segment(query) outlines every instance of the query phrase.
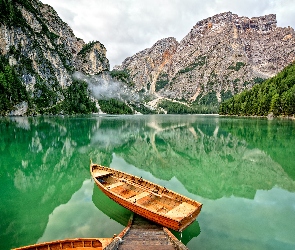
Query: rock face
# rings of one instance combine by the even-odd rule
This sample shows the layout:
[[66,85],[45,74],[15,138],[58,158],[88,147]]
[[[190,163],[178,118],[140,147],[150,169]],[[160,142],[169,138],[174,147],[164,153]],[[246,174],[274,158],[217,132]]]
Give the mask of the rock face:
[[211,94],[211,101],[217,103],[230,96],[252,87],[255,83],[274,75],[295,59],[295,33],[293,28],[283,28],[277,27],[276,15],[269,15],[251,18],[241,17],[230,12],[225,12],[198,22],[191,30],[179,43],[173,37],[160,40],[152,47],[139,52],[133,56],[125,59],[121,65],[114,68],[118,70],[128,70],[137,90],[145,90],[151,93],[170,98],[201,102],[202,98]]
[[106,57],[106,48],[99,42],[92,42],[87,44],[81,39],[75,37],[71,28],[65,23],[60,18],[51,6],[44,4],[37,0],[15,0],[1,3],[4,15],[0,20],[0,50],[1,54],[8,58],[10,65],[14,65],[28,89],[34,90],[34,84],[38,81],[42,81],[49,85],[59,84],[63,87],[71,85],[72,81],[71,75],[74,71],[79,70],[86,74],[96,74],[109,69],[109,63]]
[[95,75],[96,74],[106,70],[109,70],[109,62],[107,58],[106,57],[106,49],[102,43],[98,42],[90,42],[88,46],[81,50],[77,55],[76,60],[75,58],[76,66],[76,70],[83,72],[85,74]]

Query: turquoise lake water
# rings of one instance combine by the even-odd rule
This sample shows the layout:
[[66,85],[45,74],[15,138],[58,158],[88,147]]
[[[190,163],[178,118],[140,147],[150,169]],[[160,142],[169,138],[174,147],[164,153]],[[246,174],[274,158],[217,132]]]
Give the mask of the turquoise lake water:
[[0,249],[4,250],[39,242],[78,237],[112,237],[124,228],[130,216],[130,212],[109,199],[96,187],[90,177],[89,168],[89,160],[142,177],[203,203],[203,208],[196,221],[181,233],[173,232],[190,249],[295,249],[295,122],[288,120],[270,120],[259,118],[233,118],[214,116],[190,115],[98,116],[78,117],[32,117],[0,118]]

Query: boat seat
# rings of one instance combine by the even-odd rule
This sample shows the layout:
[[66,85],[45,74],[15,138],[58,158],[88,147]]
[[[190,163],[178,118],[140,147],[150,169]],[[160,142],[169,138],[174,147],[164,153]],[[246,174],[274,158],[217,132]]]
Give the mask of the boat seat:
[[96,170],[93,174],[93,175],[95,178],[102,177],[110,175],[111,175],[113,174],[107,171],[101,170],[97,171]]
[[180,219],[188,215],[194,211],[197,208],[192,205],[188,203],[184,202],[182,202],[182,203],[175,207],[165,214],[167,216],[172,217],[170,218]]
[[122,185],[125,183],[122,182],[118,182],[114,183],[105,187],[108,189],[109,189],[109,190]]
[[140,200],[140,199],[145,197],[149,195],[151,193],[147,192],[143,192],[139,194],[131,197],[128,199],[129,201],[134,203],[136,201]]

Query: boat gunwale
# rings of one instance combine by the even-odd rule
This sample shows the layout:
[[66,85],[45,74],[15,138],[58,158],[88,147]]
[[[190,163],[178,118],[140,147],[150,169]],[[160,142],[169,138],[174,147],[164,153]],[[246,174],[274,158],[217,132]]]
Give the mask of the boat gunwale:
[[91,241],[91,246],[92,244],[93,246],[93,242],[97,242],[101,245],[100,246],[94,247],[92,246],[92,248],[99,248],[103,247],[102,239],[107,239],[105,238],[67,238],[69,239],[52,240],[54,241],[43,242],[25,246],[11,249],[14,250],[27,250],[36,249],[39,247],[49,246],[50,248],[50,245],[59,244],[69,243],[80,242]]
[[[114,196],[120,199],[134,207],[138,207],[152,214],[177,223],[178,225],[178,229],[172,228],[177,231],[181,231],[193,222],[200,212],[203,204],[190,198],[175,192],[162,186],[152,182],[145,179],[140,178],[134,175],[118,170],[112,169],[112,168],[93,163],[91,161],[90,166],[90,170],[92,177],[97,185],[99,186],[101,190]],[[94,175],[93,166],[96,166],[113,174],[115,173],[120,174],[127,175],[128,177],[132,177],[138,180],[142,180],[149,184],[150,184],[161,189],[165,189],[170,193],[177,196],[180,198],[180,202],[184,202],[188,201],[192,203],[191,205],[196,208],[191,212],[185,216],[182,216],[180,220],[178,220],[164,214],[161,214],[157,212],[154,212],[142,205],[137,203],[132,203],[127,199],[108,189],[98,181]],[[153,192],[149,193],[159,196],[163,195],[171,199],[174,199],[168,195],[162,194],[157,194]],[[183,224],[189,217],[194,218],[194,220],[188,220],[188,223]],[[118,179],[118,182],[120,177],[115,175]],[[132,185],[131,183],[128,184]]]

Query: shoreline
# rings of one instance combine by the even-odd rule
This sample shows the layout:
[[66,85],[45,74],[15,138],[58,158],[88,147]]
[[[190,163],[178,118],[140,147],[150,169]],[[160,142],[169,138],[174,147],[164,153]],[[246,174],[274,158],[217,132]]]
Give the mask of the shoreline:
[[295,115],[291,116],[271,116],[273,117],[265,116],[261,116],[253,115],[249,116],[239,115],[221,115],[219,114],[220,117],[234,117],[249,118],[266,118],[267,120],[280,119],[295,120]]
[[0,118],[8,118],[25,117],[29,118],[30,117],[72,117],[76,116],[101,115],[112,115],[116,116],[121,115],[136,115],[134,116],[141,115],[190,115],[209,116],[230,117],[250,118],[265,118],[269,120],[278,119],[280,119],[295,120],[295,115],[291,116],[265,116],[251,115],[247,116],[243,115],[223,115],[216,113],[218,114],[201,114],[191,113],[178,114],[180,113],[172,114],[138,114],[140,113],[132,114],[116,114],[98,113],[92,113],[88,114],[73,114],[71,115],[67,114],[63,114],[47,115],[49,114],[43,115],[39,114],[35,115],[14,115],[0,116]]

